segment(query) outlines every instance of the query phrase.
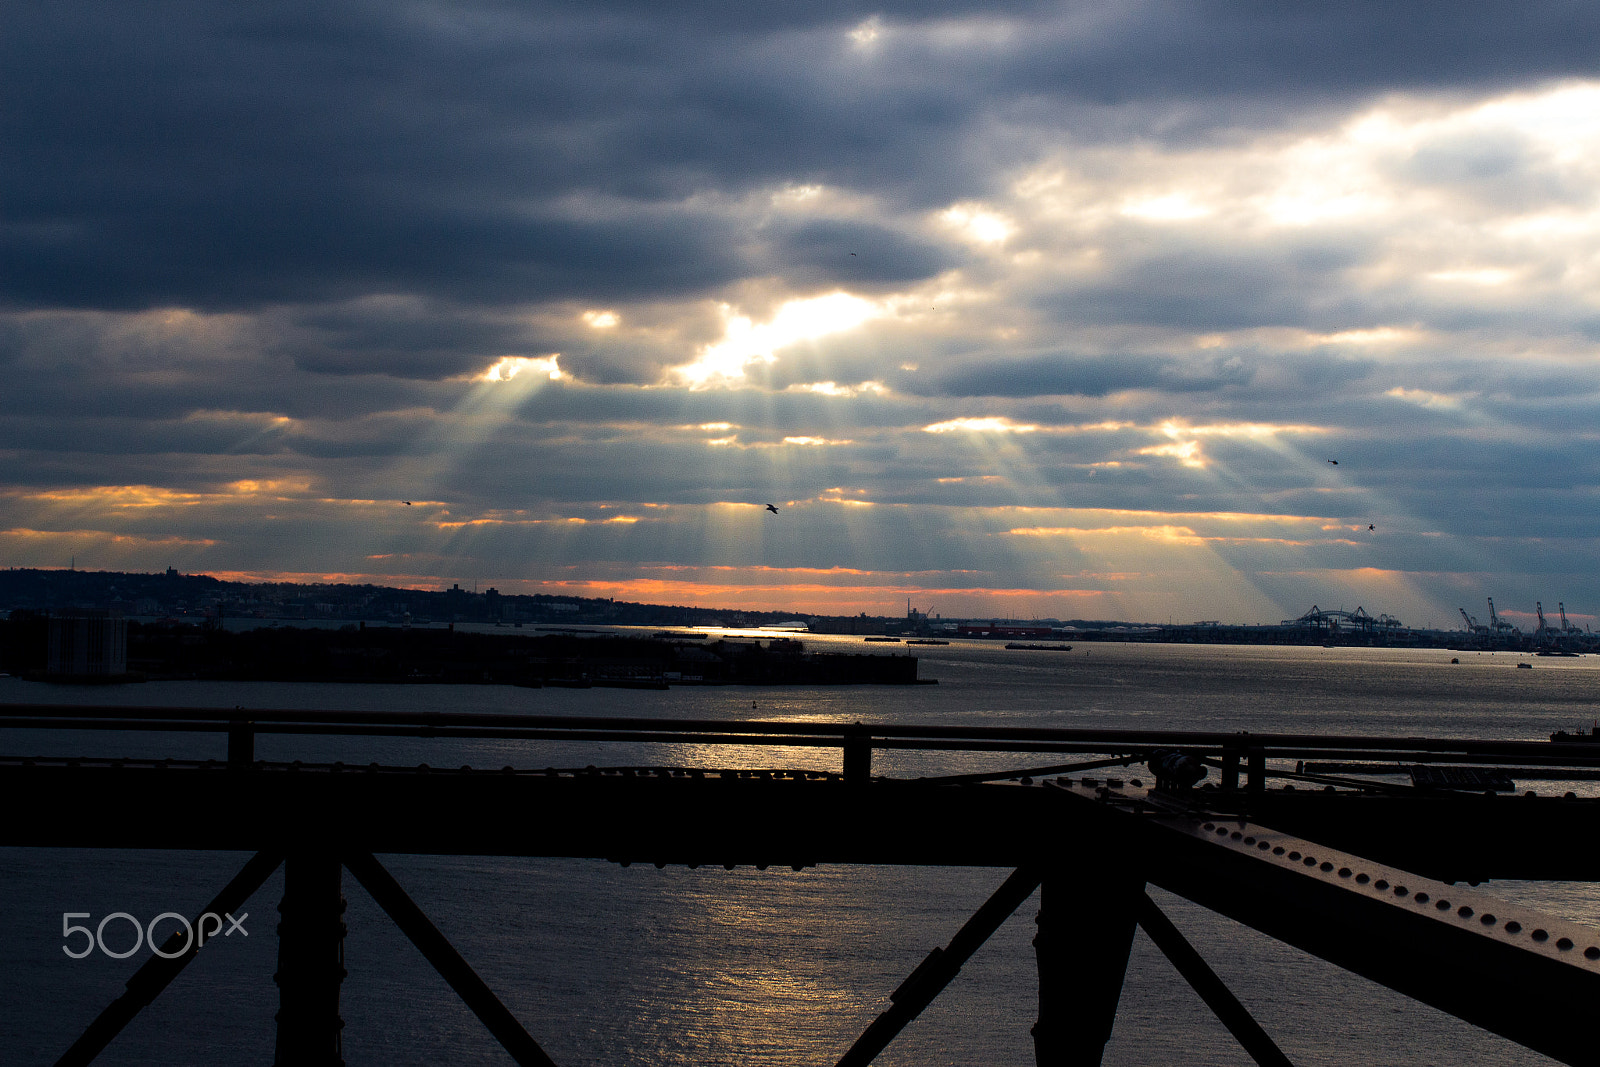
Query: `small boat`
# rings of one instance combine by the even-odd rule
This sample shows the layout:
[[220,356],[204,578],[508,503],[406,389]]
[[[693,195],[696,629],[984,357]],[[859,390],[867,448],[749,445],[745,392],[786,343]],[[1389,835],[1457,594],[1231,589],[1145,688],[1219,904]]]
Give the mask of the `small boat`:
[[1600,743],[1600,720],[1596,720],[1595,725],[1587,732],[1580,729],[1570,734],[1565,731],[1558,731],[1550,735],[1550,741],[1557,742]]
[[1072,645],[1058,644],[1054,645],[1033,643],[1008,643],[1004,647],[1009,650],[1065,651],[1072,651]]
[[938,639],[917,638],[907,640],[905,643],[909,645],[948,645],[950,641]]
[[902,639],[898,637],[880,636],[867,636],[864,640],[868,642],[889,643],[900,643]]

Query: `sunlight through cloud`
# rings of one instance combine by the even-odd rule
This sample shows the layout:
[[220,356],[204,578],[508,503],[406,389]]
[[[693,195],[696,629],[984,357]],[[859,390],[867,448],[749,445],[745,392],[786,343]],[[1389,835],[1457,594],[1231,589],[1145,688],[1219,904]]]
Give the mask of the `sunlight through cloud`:
[[525,371],[532,371],[536,376],[541,374],[552,381],[561,380],[563,375],[558,365],[559,353],[544,357],[531,357],[509,356],[503,357],[485,371],[480,380],[488,382],[509,382]]
[[673,369],[673,377],[693,390],[735,386],[745,380],[745,368],[756,363],[774,364],[783,348],[849,330],[886,313],[880,305],[839,290],[824,296],[792,300],[784,303],[767,323],[757,324],[726,303],[718,307],[724,321],[724,338],[702,348],[695,362]]
[[1041,428],[1033,424],[1018,424],[1005,417],[988,416],[959,418],[924,426],[923,432],[938,434],[956,432],[979,433],[1035,433]]

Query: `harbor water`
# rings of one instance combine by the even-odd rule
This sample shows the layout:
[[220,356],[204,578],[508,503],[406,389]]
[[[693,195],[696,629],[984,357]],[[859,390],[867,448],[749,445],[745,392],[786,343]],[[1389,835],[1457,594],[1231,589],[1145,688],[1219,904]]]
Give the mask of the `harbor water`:
[[[929,950],[947,940],[1008,874],[1007,870],[825,866],[805,870],[623,867],[599,861],[386,855],[382,861],[559,1065],[833,1064]],[[910,647],[806,635],[808,649],[917,655],[928,687],[681,687],[655,691],[169,682],[77,690],[0,677],[0,704],[31,702],[785,720],[1541,739],[1600,717],[1600,657],[1531,660],[1508,652],[1081,643],[1071,651],[1015,651],[977,641]],[[148,955],[68,957],[62,915],[196,913],[248,857],[242,854],[0,848],[0,1064],[53,1063]],[[1171,896],[1151,893],[1296,1064],[1545,1064],[1548,1060]],[[244,932],[216,942],[101,1055],[103,1064],[269,1064],[272,1058],[279,872],[247,903]],[[498,1064],[512,1061],[348,874],[344,1054],[349,1065]],[[876,1062],[891,1065],[1031,1065],[1037,987],[1032,946],[1037,897],[1019,909],[943,994]],[[496,767],[618,765],[839,768],[838,750],[698,748],[518,742],[261,736],[257,758]],[[1244,1065],[1252,1062],[1142,934],[1137,936],[1106,1064]],[[0,735],[0,755],[222,758],[221,737],[9,731]],[[1038,755],[876,753],[874,772],[899,776],[1038,766]],[[1600,886],[1491,882],[1482,889],[1600,927]],[[561,820],[561,810],[483,812],[483,819],[535,823]],[[1520,788],[1594,795],[1596,783],[1527,782]],[[107,927],[111,947],[133,943],[131,925]],[[1094,878],[1095,857],[1066,855]]]

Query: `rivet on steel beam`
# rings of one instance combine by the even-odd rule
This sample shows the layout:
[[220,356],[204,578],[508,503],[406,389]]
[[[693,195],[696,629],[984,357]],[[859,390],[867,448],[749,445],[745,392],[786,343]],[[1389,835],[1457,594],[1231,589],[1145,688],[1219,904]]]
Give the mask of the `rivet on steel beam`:
[[1243,835],[1240,831],[1235,831],[1230,834],[1231,839],[1236,841],[1242,839]]
[[1333,870],[1333,863],[1325,861],[1320,864],[1320,869],[1324,872],[1329,872]]
[[1435,905],[1436,909],[1442,911],[1447,911],[1450,907],[1450,901],[1440,899]]
[[1356,876],[1357,883],[1364,885],[1370,881],[1370,876],[1363,872]]
[[1256,845],[1256,839],[1252,836],[1248,836],[1243,839],[1246,845]]
[[1308,856],[1302,861],[1305,866],[1310,867],[1317,867],[1317,860],[1313,857]]
[[1574,943],[1569,938],[1563,937],[1556,942],[1557,948],[1562,951],[1569,951],[1574,947]]
[[1585,949],[1584,953],[1585,959],[1594,960],[1600,959],[1600,947],[1591,946]]
[[1428,893],[1424,892],[1420,892],[1415,895],[1415,901],[1420,904],[1426,904],[1430,898]]
[[1535,928],[1530,935],[1535,941],[1542,942],[1548,940],[1549,936],[1548,932],[1540,928]]
[[1292,851],[1288,854],[1288,858],[1293,861],[1299,861],[1302,857],[1298,851]]
[[1256,847],[1261,850],[1265,851],[1271,849],[1270,843],[1266,841],[1259,841]]
[[1393,891],[1396,896],[1403,898],[1409,895],[1409,890],[1404,886],[1396,886]]
[[1457,914],[1463,918],[1469,918],[1473,916],[1474,910],[1468,906],[1463,906],[1458,909]]
[[1285,850],[1283,846],[1277,846],[1272,849],[1272,854],[1280,856],[1284,854]]
[[1215,823],[1207,823],[1203,824],[1203,829],[1208,832],[1215,829]]
[[1497,921],[1496,916],[1492,913],[1485,913],[1480,919],[1480,924],[1487,926],[1493,926]]
[[1505,931],[1512,934],[1519,933],[1522,928],[1519,922],[1513,920],[1507,922],[1504,926]]
[[1389,884],[1385,879],[1380,879],[1373,883],[1374,884],[1374,888],[1381,891],[1389,888]]
[[1338,872],[1341,878],[1350,878],[1353,872],[1349,867],[1341,867]]

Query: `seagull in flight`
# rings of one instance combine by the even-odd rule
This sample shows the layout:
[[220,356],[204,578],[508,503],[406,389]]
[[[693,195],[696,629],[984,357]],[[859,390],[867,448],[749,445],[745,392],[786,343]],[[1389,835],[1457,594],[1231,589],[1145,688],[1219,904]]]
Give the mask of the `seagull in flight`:
[[402,503],[407,506],[413,506],[413,502],[407,500]]
[[1375,531],[1375,525],[1373,524],[1369,524],[1368,529],[1370,531]]
[[766,505],[766,510],[776,514],[779,512],[779,508],[774,505],[770,503]]
[[1338,461],[1335,459],[1329,459],[1327,463],[1334,465],[1338,465]]

